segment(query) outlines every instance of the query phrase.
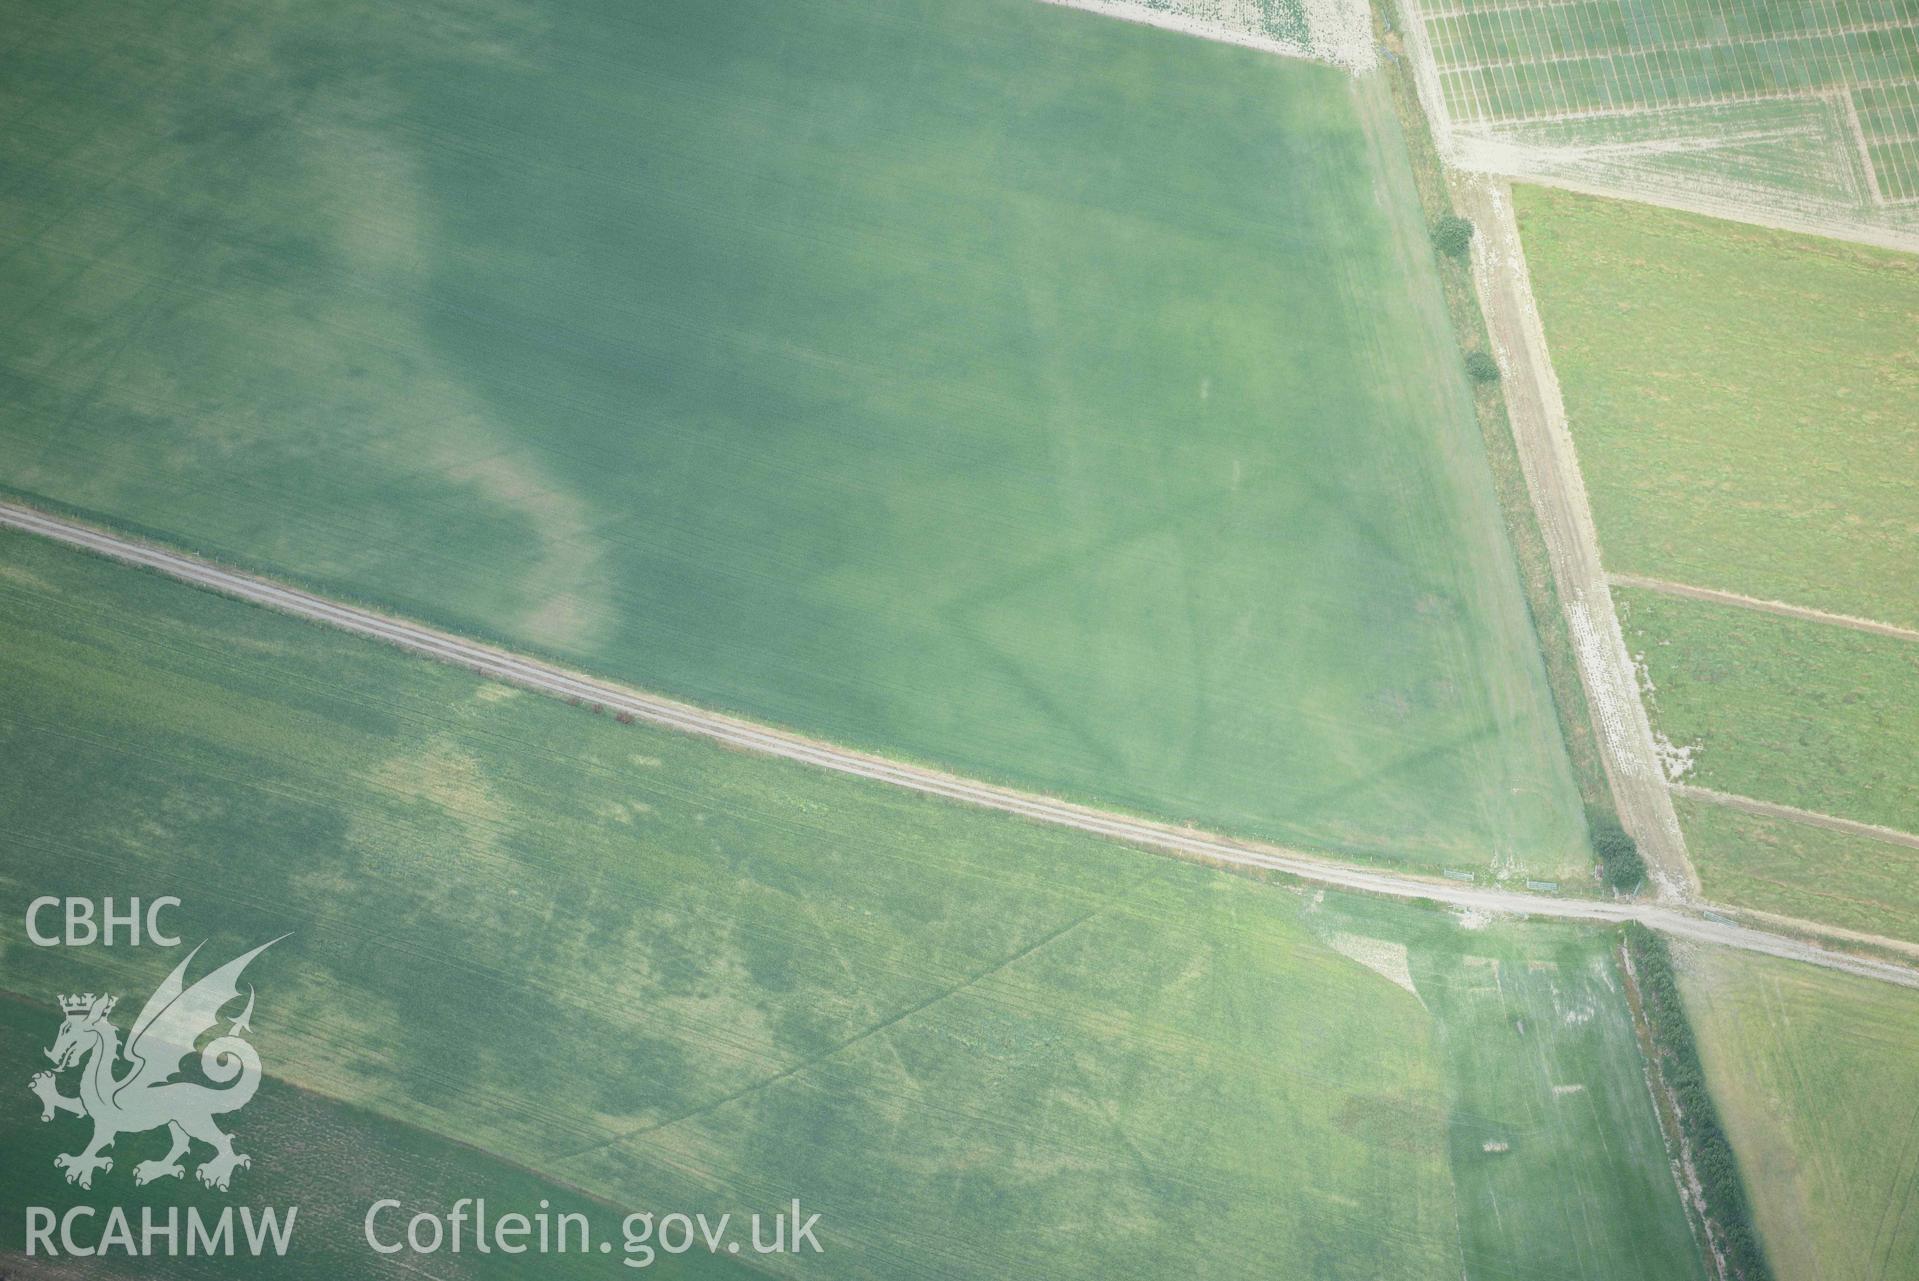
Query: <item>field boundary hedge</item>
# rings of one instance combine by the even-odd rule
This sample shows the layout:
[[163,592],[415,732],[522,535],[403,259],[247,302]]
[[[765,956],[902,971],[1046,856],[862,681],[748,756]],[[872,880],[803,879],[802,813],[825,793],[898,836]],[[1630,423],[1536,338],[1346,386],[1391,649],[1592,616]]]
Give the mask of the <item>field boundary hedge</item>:
[[1773,1274],[1755,1224],[1745,1185],[1707,1083],[1689,1018],[1685,1010],[1666,938],[1633,921],[1624,930],[1630,981],[1634,984],[1651,1043],[1652,1071],[1676,1115],[1684,1162],[1697,1182],[1708,1245],[1718,1257],[1722,1275],[1744,1281],[1772,1281]]

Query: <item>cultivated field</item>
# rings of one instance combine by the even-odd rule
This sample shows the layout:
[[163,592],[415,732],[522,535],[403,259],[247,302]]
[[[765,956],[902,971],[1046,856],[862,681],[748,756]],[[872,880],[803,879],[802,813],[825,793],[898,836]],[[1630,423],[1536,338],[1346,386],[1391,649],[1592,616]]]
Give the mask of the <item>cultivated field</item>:
[[[1473,931],[1437,911],[1299,892],[624,724],[29,539],[0,538],[0,739],[8,901],[34,894],[186,894],[181,918],[219,954],[294,929],[260,964],[257,1036],[273,1070],[294,1085],[459,1139],[619,1203],[749,1209],[799,1194],[818,1212],[836,1276],[1243,1275],[1696,1277],[1698,1270],[1637,1069],[1605,934],[1497,922]],[[43,1003],[85,964],[94,988],[144,992],[176,958],[152,949],[93,949],[81,959],[24,946],[16,912],[0,958],[0,987]],[[485,1156],[447,1156],[450,1180],[485,1178]],[[25,1032],[51,1036],[50,1003]]]
[[1706,1071],[1722,1119],[1733,1140],[1771,1262],[1780,1281],[1871,1281],[1919,1274],[1919,1015],[1919,993],[1765,958],[1714,950],[1686,949],[1681,978]]
[[1685,834],[1688,853],[1700,877],[1707,898],[1788,916],[1814,919],[1851,930],[1919,942],[1919,851],[1898,843],[1740,811],[1721,805],[1681,796],[1673,800]]
[[1791,0],[1530,0],[1423,0],[1410,8],[1425,97],[1445,148],[1463,165],[1521,177],[1543,178],[1763,220],[1776,219],[1863,236],[1910,236],[1919,231],[1919,16],[1906,5],[1875,0],[1806,4]]
[[1616,589],[1622,628],[1651,688],[1647,703],[1655,728],[1680,749],[1694,749],[1684,782],[1910,832],[1919,832],[1919,783],[1912,766],[1919,757],[1919,644],[1735,607],[1677,599],[1638,589]]
[[1919,471],[1919,363],[1913,339],[1919,307],[1919,258],[1529,186],[1514,189],[1527,259],[1609,569],[1912,626],[1919,623],[1919,493],[1908,480]]
[[1580,814],[1384,87],[1312,65],[1024,0],[475,5],[446,9],[223,0],[170,8],[114,3],[83,24],[21,3],[0,6],[13,37],[0,65],[0,470],[12,492],[719,708],[1001,781],[1355,855],[1575,878],[1589,858]]

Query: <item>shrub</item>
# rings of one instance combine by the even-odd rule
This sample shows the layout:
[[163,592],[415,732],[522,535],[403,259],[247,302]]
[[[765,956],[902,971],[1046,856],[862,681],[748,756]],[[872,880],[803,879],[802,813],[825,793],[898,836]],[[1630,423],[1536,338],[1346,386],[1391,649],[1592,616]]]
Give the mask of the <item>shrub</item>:
[[1467,219],[1449,213],[1440,218],[1433,229],[1432,240],[1439,252],[1458,260],[1464,260],[1469,254],[1475,226]]
[[1495,382],[1500,378],[1500,372],[1496,361],[1485,350],[1473,350],[1466,355],[1465,362],[1466,371],[1474,382],[1484,384]]

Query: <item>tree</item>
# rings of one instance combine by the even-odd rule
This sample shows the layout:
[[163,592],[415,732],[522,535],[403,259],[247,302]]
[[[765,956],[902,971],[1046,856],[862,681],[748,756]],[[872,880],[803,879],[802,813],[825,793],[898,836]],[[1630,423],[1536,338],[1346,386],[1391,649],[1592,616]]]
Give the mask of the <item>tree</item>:
[[1486,351],[1477,349],[1466,354],[1465,367],[1470,378],[1477,383],[1495,383],[1500,377],[1500,372],[1496,361]]
[[1610,888],[1623,893],[1631,893],[1644,880],[1645,866],[1634,839],[1626,832],[1615,814],[1602,812],[1591,815],[1590,824],[1594,848],[1599,858],[1603,879]]
[[1446,214],[1439,219],[1433,230],[1432,237],[1434,245],[1441,253],[1458,260],[1463,260],[1468,256],[1475,228],[1470,220],[1451,214]]

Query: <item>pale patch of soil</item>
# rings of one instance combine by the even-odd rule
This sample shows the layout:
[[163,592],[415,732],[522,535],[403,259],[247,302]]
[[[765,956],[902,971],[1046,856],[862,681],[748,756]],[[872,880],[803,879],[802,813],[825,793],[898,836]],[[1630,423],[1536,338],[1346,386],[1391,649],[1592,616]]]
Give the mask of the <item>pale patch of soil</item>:
[[1356,73],[1372,69],[1378,61],[1373,41],[1370,5],[1364,0],[1300,0],[1307,28],[1304,41],[1276,37],[1265,30],[1259,5],[1253,0],[1182,0],[1173,8],[1153,7],[1135,0],[1041,0],[1050,3],[1200,38],[1259,50],[1281,56],[1325,62]]
[[1327,938],[1328,945],[1341,954],[1356,962],[1419,998],[1410,970],[1407,949],[1404,944],[1337,931]]

